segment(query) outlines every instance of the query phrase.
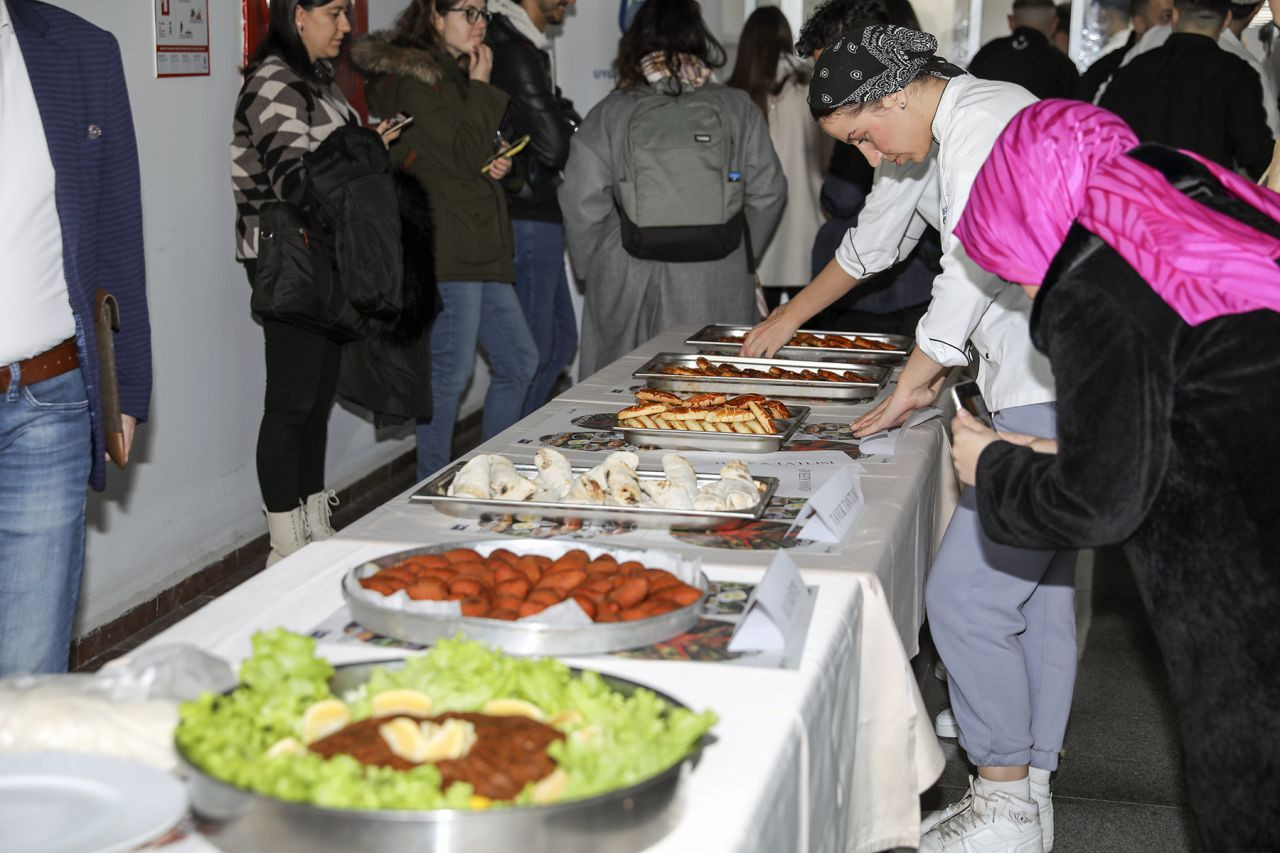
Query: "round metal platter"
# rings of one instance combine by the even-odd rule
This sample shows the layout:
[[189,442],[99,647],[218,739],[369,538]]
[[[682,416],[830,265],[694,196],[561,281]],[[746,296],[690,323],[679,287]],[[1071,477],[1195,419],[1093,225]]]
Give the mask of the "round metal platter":
[[[353,851],[418,851],[440,853],[519,850],[523,853],[632,853],[657,843],[679,820],[680,812],[676,796],[682,773],[696,765],[701,749],[700,743],[681,761],[658,774],[633,785],[587,799],[547,805],[477,811],[441,809],[424,811],[335,809],[276,799],[221,782],[203,772],[177,747],[188,773],[192,811],[200,818],[215,824],[206,831],[206,839],[221,849],[241,853],[346,853]],[[338,666],[330,684],[337,695],[365,683],[376,666],[399,667],[402,660]],[[640,688],[649,690],[674,707],[687,707],[674,698],[639,683],[601,673],[601,677],[615,690],[627,695]]]
[[[445,617],[379,606],[373,596],[360,590],[353,592],[349,580],[359,567],[346,573],[341,581],[342,593],[356,622],[367,629],[404,641],[428,645],[459,633],[514,655],[590,655],[641,647],[672,638],[688,630],[697,623],[709,584],[705,574],[698,569],[690,583],[704,592],[699,601],[657,617],[628,622],[577,624],[569,625],[541,623],[535,620],[508,621],[478,617]],[[473,548],[486,555],[493,550],[504,548],[520,555],[537,554],[555,558],[570,550],[580,549],[595,557],[600,553],[641,552],[636,549],[542,540],[486,540],[429,546],[397,552],[368,562],[380,567],[390,566],[412,556],[439,553],[459,548]]]

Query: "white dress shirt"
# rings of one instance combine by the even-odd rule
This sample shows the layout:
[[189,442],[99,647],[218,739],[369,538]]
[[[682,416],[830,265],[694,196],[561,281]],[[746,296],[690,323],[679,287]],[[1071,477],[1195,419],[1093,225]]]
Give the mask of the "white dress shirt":
[[979,357],[978,384],[991,411],[1054,400],[1053,381],[1048,361],[1031,345],[1029,323],[1032,304],[1020,287],[1002,281],[971,262],[953,232],[967,202],[972,184],[1001,132],[1017,112],[1037,100],[1019,85],[963,76],[948,81],[931,127],[937,151],[923,163],[898,167],[888,163],[878,170],[873,190],[859,218],[859,227],[850,231],[836,256],[843,269],[858,279],[884,270],[917,240],[924,223],[937,228],[941,237],[942,271],[934,280],[931,304],[917,327],[917,346],[934,361],[946,366],[966,365],[965,342],[971,342]]
[[1248,63],[1258,74],[1262,86],[1263,102],[1267,124],[1273,138],[1280,135],[1280,110],[1277,106],[1277,93],[1274,80],[1266,67],[1241,41],[1230,28],[1224,28],[1219,36],[1218,43],[1222,49],[1237,56]]
[[0,366],[42,353],[75,334],[75,324],[64,274],[62,235],[55,199],[55,176],[40,115],[19,43],[4,0],[0,0],[0,265]]

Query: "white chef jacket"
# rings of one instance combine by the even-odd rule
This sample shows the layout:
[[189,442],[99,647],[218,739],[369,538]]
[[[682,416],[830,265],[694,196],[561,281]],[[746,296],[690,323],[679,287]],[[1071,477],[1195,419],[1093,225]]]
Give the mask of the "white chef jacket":
[[953,232],[967,202],[971,186],[1001,131],[1018,111],[1035,102],[1036,98],[1020,86],[963,75],[949,80],[932,123],[935,149],[923,164],[882,164],[856,228],[850,230],[837,253],[837,261],[848,274],[861,279],[885,270],[914,245],[925,224],[935,227],[941,236],[942,272],[934,279],[931,304],[917,327],[917,346],[932,359],[945,366],[966,365],[965,343],[971,341],[979,357],[978,384],[991,411],[1051,401],[1055,397],[1049,362],[1031,345],[1029,323],[1032,303],[1021,289],[986,272],[969,259]]

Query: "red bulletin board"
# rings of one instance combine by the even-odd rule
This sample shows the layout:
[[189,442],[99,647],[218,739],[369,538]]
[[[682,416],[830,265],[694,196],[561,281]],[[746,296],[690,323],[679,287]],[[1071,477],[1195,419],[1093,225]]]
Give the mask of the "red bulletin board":
[[[336,81],[349,102],[361,117],[362,122],[368,122],[368,109],[364,93],[363,78],[351,64],[349,56],[350,44],[354,37],[368,32],[368,0],[353,0],[349,5],[349,16],[353,30],[344,41],[341,54],[336,63]],[[242,41],[243,47],[242,64],[246,64],[265,36],[268,24],[268,0],[241,0],[242,10]]]

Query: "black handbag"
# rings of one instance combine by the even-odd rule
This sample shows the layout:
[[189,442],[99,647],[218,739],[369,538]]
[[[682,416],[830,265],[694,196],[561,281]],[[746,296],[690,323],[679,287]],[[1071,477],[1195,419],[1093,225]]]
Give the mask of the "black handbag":
[[277,320],[310,329],[340,343],[361,339],[365,336],[364,320],[348,300],[337,271],[332,235],[323,227],[316,227],[303,209],[289,202],[272,201],[264,204],[259,213],[259,239],[257,265],[252,287],[251,308],[259,317]]

